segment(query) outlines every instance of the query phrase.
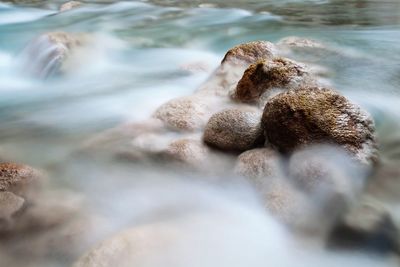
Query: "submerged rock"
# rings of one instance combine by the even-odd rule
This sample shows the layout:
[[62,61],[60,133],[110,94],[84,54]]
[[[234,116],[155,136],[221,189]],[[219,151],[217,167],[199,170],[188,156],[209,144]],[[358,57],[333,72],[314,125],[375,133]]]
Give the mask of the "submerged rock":
[[328,246],[332,248],[339,249],[367,250],[367,251],[375,253],[400,253],[399,231],[390,214],[380,203],[371,199],[364,199],[350,210],[338,224],[334,228],[331,233],[328,242]]
[[234,172],[249,179],[250,181],[255,182],[256,185],[262,184],[270,180],[267,178],[281,176],[282,174],[281,158],[278,152],[270,148],[256,148],[244,152],[240,154],[237,160]]
[[305,66],[294,61],[284,58],[276,58],[272,60],[262,60],[250,65],[248,69],[244,73],[242,78],[239,82],[233,95],[233,98],[243,102],[248,102],[257,101],[264,93],[273,91],[271,89],[294,89],[302,87],[302,86],[315,84],[315,81],[311,77]]
[[265,107],[262,119],[262,123],[265,135],[268,141],[282,152],[289,153],[302,146],[312,144],[325,143],[336,144],[348,150],[357,159],[363,163],[372,163],[377,161],[377,148],[374,123],[370,115],[335,91],[330,89],[313,87],[306,87],[300,89],[287,91],[276,96],[269,100]]
[[82,2],[76,1],[71,1],[67,2],[61,5],[59,9],[60,12],[64,12],[69,10],[77,8],[81,6],[82,6]]
[[2,221],[6,223],[10,221],[12,216],[22,209],[23,205],[25,201],[23,198],[16,195],[10,192],[0,192],[0,222]]
[[36,188],[40,181],[41,174],[36,170],[26,165],[14,163],[0,163],[0,192],[11,192],[17,195],[25,198],[29,198],[31,194]]
[[206,123],[210,115],[210,108],[206,101],[199,97],[193,96],[188,97],[183,97],[171,100],[158,108],[152,116],[162,121],[167,127],[173,130],[180,131],[193,131],[201,129]]
[[20,64],[23,72],[31,76],[42,79],[62,72],[62,67],[68,58],[75,49],[81,46],[89,40],[86,35],[77,33],[55,32],[49,32],[51,33],[46,33],[36,38],[30,42],[22,52],[20,56],[21,60]]
[[244,151],[255,147],[263,143],[263,137],[260,120],[261,115],[258,111],[234,109],[228,109],[217,113],[212,116],[206,125],[203,138],[205,143],[209,145],[223,150],[234,151]]
[[300,48],[306,48],[315,49],[322,48],[320,49],[326,48],[325,45],[315,40],[296,36],[290,36],[288,37],[282,38],[282,39],[278,41],[277,46],[280,47]]

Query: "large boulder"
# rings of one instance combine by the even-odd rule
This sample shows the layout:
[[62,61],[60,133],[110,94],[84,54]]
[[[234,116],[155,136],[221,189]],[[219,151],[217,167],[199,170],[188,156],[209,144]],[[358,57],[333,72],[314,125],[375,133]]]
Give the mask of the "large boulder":
[[211,117],[206,125],[203,138],[206,144],[223,150],[232,151],[243,151],[251,149],[263,143],[264,140],[262,132],[260,118],[261,114],[257,111],[236,109],[229,109],[222,111],[215,114]]
[[305,87],[300,89],[292,90],[277,95],[268,101],[265,107],[262,119],[262,123],[265,136],[270,143],[284,153],[289,153],[302,146],[319,143],[325,143],[336,144],[346,149],[357,159],[363,163],[371,163],[377,161],[377,146],[375,136],[375,129],[373,120],[368,113],[364,111],[334,90],[325,88],[311,87]]
[[277,58],[270,60],[261,60],[249,66],[238,83],[235,91],[232,97],[237,100],[244,102],[251,102],[258,101],[263,94],[268,93],[273,93],[273,89],[279,89],[283,90],[300,88],[302,86],[315,84],[315,82],[304,65],[285,58]]

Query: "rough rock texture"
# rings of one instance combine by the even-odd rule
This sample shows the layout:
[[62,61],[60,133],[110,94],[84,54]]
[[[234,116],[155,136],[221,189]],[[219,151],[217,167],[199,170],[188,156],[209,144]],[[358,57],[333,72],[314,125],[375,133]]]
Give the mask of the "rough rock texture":
[[239,64],[246,63],[251,64],[261,59],[269,59],[273,58],[276,52],[275,45],[267,41],[255,41],[238,45],[230,49],[225,55],[222,61],[222,64],[229,62],[230,63]]
[[315,84],[315,81],[311,77],[305,66],[294,61],[284,58],[276,58],[272,60],[262,60],[250,65],[248,69],[244,73],[242,78],[239,82],[233,96],[233,98],[243,102],[250,102],[258,100],[266,92],[276,88],[283,89],[294,89],[302,87],[302,86]]
[[12,163],[0,163],[0,192],[8,191],[20,196],[24,197],[28,197],[38,184],[40,177],[40,173],[32,168],[28,166],[22,164]]
[[206,125],[203,138],[206,144],[223,150],[242,151],[256,147],[258,145],[263,143],[263,138],[260,120],[260,116],[259,112],[250,110],[228,109],[217,113],[212,116]]
[[328,243],[329,246],[338,249],[366,250],[370,252],[381,253],[400,253],[399,233],[398,229],[389,213],[379,202],[367,198],[362,200],[359,204],[352,208],[340,222],[336,225],[331,233]]
[[38,78],[45,78],[60,73],[63,64],[74,50],[76,48],[81,46],[88,41],[86,34],[59,32],[49,32],[51,33],[46,33],[36,38],[29,43],[22,52],[20,56],[20,64],[23,71],[24,72],[29,75]]
[[262,118],[262,123],[265,135],[268,141],[284,153],[288,153],[301,146],[310,144],[321,143],[326,143],[337,144],[345,148],[355,156],[360,162],[369,163],[377,161],[377,152],[375,136],[375,129],[373,120],[367,113],[338,93],[330,89],[313,87],[306,87],[301,89],[287,91],[274,97],[266,104]]
[[199,97],[192,96],[190,97],[183,97],[171,100],[158,108],[153,115],[153,117],[159,119],[169,128],[173,130],[180,131],[193,131],[201,129],[206,123],[209,116],[210,109],[206,102]]
[[67,2],[61,5],[59,9],[60,12],[64,12],[81,6],[82,4],[82,2],[76,1],[71,1]]
[[248,178],[252,181],[259,185],[269,181],[268,177],[276,177],[282,175],[281,157],[276,151],[270,148],[256,148],[244,152],[240,154],[237,160],[235,168],[235,173]]

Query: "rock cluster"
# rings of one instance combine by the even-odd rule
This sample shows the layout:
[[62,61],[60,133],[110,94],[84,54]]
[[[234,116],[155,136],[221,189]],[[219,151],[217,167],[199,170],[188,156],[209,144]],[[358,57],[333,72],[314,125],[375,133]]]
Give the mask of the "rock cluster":
[[[318,77],[314,76],[304,64],[279,56],[279,49],[271,42],[259,41],[239,45],[229,50],[216,71],[193,95],[170,100],[155,111],[151,120],[158,120],[162,125],[155,130],[150,129],[139,134],[134,133],[122,135],[127,143],[122,154],[135,161],[154,159],[179,163],[199,171],[209,171],[217,168],[214,163],[221,159],[225,159],[225,174],[230,168],[236,174],[247,178],[250,183],[254,184],[269,211],[294,230],[326,232],[361,193],[364,180],[355,180],[345,171],[339,172],[337,158],[345,159],[353,164],[372,168],[377,161],[377,148],[373,121],[369,114],[335,90],[321,86]],[[288,47],[296,41],[299,46],[313,47],[318,45],[307,41],[296,40],[289,41]],[[299,209],[310,211],[300,216]],[[312,219],[318,221],[319,225],[312,223]],[[103,142],[109,142],[103,136]]]
[[[245,177],[255,188],[269,213],[294,231],[312,233],[326,237],[336,222],[343,219],[346,211],[359,199],[364,181],[356,179],[346,171],[338,172],[343,166],[333,158],[325,157],[334,154],[330,149],[339,151],[339,157],[363,169],[373,168],[378,161],[378,154],[374,123],[370,115],[337,91],[320,85],[319,78],[313,75],[304,64],[279,56],[279,49],[273,44],[264,40],[239,45],[229,50],[216,71],[193,95],[173,99],[159,107],[147,121],[119,127],[93,138],[86,147],[98,154],[101,149],[104,154],[137,162],[154,161],[171,163],[201,172],[223,171],[226,176],[236,175]],[[8,199],[11,204],[3,207],[0,215],[11,218],[23,205],[23,201],[11,190],[6,194],[0,195],[0,199]],[[79,43],[62,34],[46,35],[48,43],[59,44],[67,50]],[[310,42],[300,41],[301,45],[309,48],[320,47]],[[93,266],[88,257],[76,266]],[[283,43],[292,47],[292,41]]]

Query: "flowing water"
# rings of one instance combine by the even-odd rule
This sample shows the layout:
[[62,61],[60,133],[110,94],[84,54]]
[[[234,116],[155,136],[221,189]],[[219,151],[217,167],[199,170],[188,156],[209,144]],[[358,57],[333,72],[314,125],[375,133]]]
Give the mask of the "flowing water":
[[[369,111],[375,119],[383,159],[393,166],[398,166],[400,158],[400,14],[400,1],[358,0],[316,0],[232,1],[212,0],[207,2],[171,0],[165,1],[92,1],[78,9],[62,13],[56,12],[61,1],[24,1],[19,5],[0,2],[0,157],[10,161],[22,162],[46,171],[51,185],[49,190],[68,190],[82,197],[88,211],[111,220],[91,237],[94,243],[116,231],[147,220],[159,211],[170,210],[179,213],[188,210],[202,210],[212,208],[246,219],[250,222],[225,233],[244,242],[257,239],[242,250],[243,258],[250,257],[254,251],[265,250],[265,257],[254,259],[253,266],[288,266],[353,265],[390,266],[386,259],[380,258],[369,261],[363,256],[319,253],[303,255],[295,249],[288,251],[284,242],[293,240],[280,232],[272,219],[263,217],[260,206],[251,189],[239,182],[224,186],[205,183],[190,174],[183,174],[157,166],[143,166],[104,162],[83,156],[75,161],[71,155],[80,148],[82,142],[95,134],[123,123],[144,120],[162,103],[172,98],[192,93],[212,72],[219,64],[225,52],[234,45],[254,40],[267,40],[275,42],[284,37],[297,36],[314,39],[328,45],[333,52],[328,54],[298,53],[293,56],[297,59],[312,62],[327,68],[326,79],[343,94]],[[23,51],[31,40],[43,33],[51,31],[84,32],[96,36],[94,45],[69,63],[65,75],[41,80],[27,76],[22,67],[36,66],[23,58]],[[27,259],[21,260],[21,255],[12,250],[0,260],[0,266],[46,266]],[[52,256],[44,261],[50,266],[69,266],[74,258]],[[265,226],[270,229],[241,239],[239,231],[249,229],[261,229]],[[222,266],[229,261],[209,261],[204,266]],[[205,231],[205,236],[219,235],[221,228]],[[199,247],[213,249],[212,239],[207,243],[205,238]],[[220,236],[229,244],[230,236]],[[37,51],[44,56],[51,51]],[[231,257],[222,253],[221,258]]]

